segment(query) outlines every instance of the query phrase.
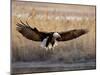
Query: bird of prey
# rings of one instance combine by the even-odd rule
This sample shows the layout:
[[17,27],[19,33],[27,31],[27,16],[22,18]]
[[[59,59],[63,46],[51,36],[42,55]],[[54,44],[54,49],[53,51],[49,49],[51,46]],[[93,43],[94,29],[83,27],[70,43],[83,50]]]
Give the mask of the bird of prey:
[[30,26],[26,20],[26,23],[23,23],[21,20],[20,23],[15,24],[18,26],[16,28],[19,33],[20,33],[25,37],[30,40],[34,41],[41,42],[41,47],[45,48],[46,50],[53,49],[54,49],[55,46],[57,46],[57,42],[64,41],[72,40],[73,39],[77,38],[82,35],[88,32],[88,30],[84,29],[75,29],[63,32],[45,32],[39,31],[35,26],[34,28],[30,27]]

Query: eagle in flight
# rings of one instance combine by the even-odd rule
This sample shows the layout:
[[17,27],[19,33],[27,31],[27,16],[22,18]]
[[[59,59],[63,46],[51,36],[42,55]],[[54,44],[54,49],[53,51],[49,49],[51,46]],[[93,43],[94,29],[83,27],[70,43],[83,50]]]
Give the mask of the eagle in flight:
[[45,32],[39,31],[35,26],[34,28],[30,27],[30,26],[26,20],[26,24],[21,21],[20,22],[20,23],[15,24],[18,26],[16,28],[19,33],[20,33],[25,37],[30,40],[35,41],[41,42],[41,47],[45,48],[46,50],[50,49],[54,49],[55,46],[57,46],[57,42],[64,41],[66,41],[74,39],[88,32],[86,29],[75,29],[63,32]]

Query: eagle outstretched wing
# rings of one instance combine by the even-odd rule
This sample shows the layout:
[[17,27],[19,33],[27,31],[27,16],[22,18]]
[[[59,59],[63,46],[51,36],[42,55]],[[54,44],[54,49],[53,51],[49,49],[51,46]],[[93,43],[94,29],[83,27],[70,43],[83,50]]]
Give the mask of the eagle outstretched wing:
[[88,30],[84,29],[76,29],[72,30],[64,32],[59,32],[59,33],[61,37],[62,38],[57,38],[57,41],[65,41],[74,39],[88,32]]
[[30,40],[37,41],[41,41],[45,38],[47,33],[41,32],[36,29],[38,28],[33,27],[35,28],[30,27],[28,23],[27,22],[26,20],[26,24],[21,21],[20,22],[22,23],[17,23],[16,26],[17,24],[17,28],[16,28],[18,32],[19,32],[25,37]]

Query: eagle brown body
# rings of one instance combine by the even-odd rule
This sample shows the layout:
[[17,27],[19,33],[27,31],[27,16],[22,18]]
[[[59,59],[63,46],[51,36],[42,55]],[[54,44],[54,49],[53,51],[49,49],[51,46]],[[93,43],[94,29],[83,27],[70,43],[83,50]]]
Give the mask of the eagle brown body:
[[[58,42],[61,41],[66,41],[74,39],[88,32],[86,29],[76,29],[68,31],[62,32],[42,32],[38,30],[38,29],[34,27],[35,28],[31,28],[29,24],[26,22],[26,24],[21,21],[21,23],[17,23],[16,26],[17,24],[17,28],[18,32],[19,32],[25,37],[30,40],[34,41],[43,42],[44,45],[42,45],[43,47],[50,49],[53,48],[55,45],[57,40]],[[51,47],[49,48],[49,45],[51,45]]]

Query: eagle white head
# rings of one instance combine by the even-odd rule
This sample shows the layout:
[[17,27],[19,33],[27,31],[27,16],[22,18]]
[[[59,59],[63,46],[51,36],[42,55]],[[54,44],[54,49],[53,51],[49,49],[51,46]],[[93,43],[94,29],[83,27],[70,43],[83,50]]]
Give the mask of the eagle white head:
[[55,32],[54,34],[53,32],[53,37],[56,38],[57,38],[61,37],[59,33]]

